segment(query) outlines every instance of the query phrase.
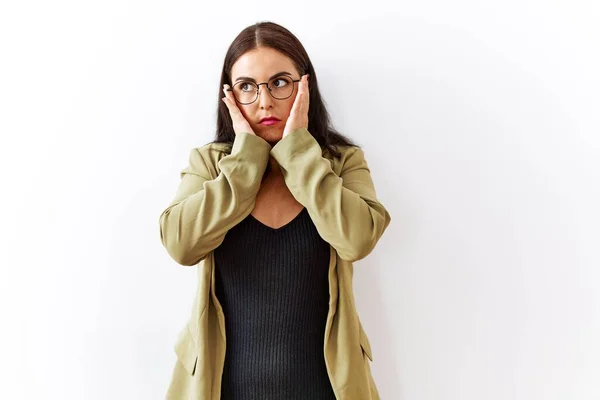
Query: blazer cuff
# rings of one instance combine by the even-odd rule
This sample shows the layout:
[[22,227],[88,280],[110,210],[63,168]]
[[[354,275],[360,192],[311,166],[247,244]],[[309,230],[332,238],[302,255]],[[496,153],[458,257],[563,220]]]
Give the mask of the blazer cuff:
[[300,150],[304,152],[318,152],[317,154],[321,155],[322,151],[321,147],[317,141],[309,132],[306,128],[298,128],[287,135],[272,147],[270,153],[280,165],[286,165],[291,160],[293,155]]
[[259,136],[245,132],[236,133],[230,154],[235,154],[242,153],[248,156],[247,158],[257,160],[264,160],[268,158],[268,155],[271,150],[271,145]]

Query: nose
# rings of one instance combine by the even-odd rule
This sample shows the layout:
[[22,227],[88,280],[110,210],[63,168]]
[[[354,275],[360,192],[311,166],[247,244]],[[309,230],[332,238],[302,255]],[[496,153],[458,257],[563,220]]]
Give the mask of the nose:
[[269,92],[266,84],[263,84],[259,86],[258,101],[261,108],[269,108],[273,106],[273,99]]

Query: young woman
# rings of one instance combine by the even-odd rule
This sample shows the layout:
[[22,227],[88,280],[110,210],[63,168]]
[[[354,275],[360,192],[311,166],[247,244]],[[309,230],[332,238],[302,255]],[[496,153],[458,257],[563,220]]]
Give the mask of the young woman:
[[319,91],[315,70],[303,46],[293,34],[280,25],[264,21],[244,29],[231,44],[225,57],[220,84],[216,138],[213,142],[192,150],[174,199],[160,216],[161,240],[171,257],[181,265],[198,265],[198,287],[191,318],[180,334],[175,346],[177,360],[167,394],[167,399],[304,400],[372,400],[380,398],[371,373],[372,354],[369,341],[356,312],[352,286],[353,264],[370,253],[390,223],[390,215],[378,200],[363,150],[331,127],[329,116]]

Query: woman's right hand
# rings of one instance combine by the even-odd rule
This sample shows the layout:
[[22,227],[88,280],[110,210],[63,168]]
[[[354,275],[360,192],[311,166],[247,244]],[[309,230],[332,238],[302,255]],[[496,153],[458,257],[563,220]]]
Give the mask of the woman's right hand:
[[248,122],[243,115],[238,107],[234,97],[232,91],[228,91],[229,87],[229,84],[224,84],[223,90],[225,97],[221,99],[226,105],[229,111],[232,121],[234,132],[236,135],[241,132],[246,132],[255,135],[255,133]]

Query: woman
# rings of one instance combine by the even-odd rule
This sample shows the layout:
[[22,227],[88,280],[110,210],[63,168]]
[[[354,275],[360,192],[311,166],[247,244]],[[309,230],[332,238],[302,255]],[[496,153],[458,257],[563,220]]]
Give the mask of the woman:
[[262,22],[244,29],[231,44],[224,61],[215,141],[191,151],[189,165],[181,173],[181,179],[175,198],[160,216],[161,240],[171,257],[182,265],[198,265],[198,287],[191,318],[179,335],[174,348],[178,358],[167,394],[167,399],[257,399],[364,400],[380,398],[369,368],[372,357],[369,341],[356,312],[352,286],[353,262],[364,258],[371,252],[390,222],[390,215],[377,198],[363,151],[333,129],[318,88],[316,74],[304,47],[291,32],[276,23]]

